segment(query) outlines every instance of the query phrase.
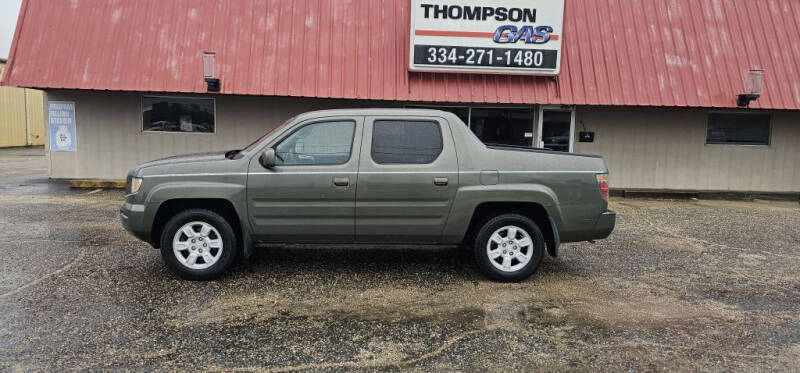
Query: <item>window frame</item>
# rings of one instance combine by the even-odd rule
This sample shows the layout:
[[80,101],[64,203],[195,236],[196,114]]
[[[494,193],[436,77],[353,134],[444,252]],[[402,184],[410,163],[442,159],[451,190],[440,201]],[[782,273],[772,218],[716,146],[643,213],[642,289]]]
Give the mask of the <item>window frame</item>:
[[307,126],[321,123],[342,122],[351,122],[353,125],[353,131],[350,142],[350,149],[348,159],[342,163],[326,164],[276,164],[276,167],[286,167],[309,166],[339,166],[349,164],[352,160],[354,143],[358,128],[358,121],[353,118],[343,118],[339,119],[323,118],[319,118],[308,122],[300,124],[293,128],[282,136],[266,147],[275,150],[277,155],[277,146],[298,131]]
[[[726,146],[749,147],[758,147],[767,148],[771,147],[772,143],[773,115],[771,112],[734,111],[715,110],[707,112],[704,146]],[[732,114],[755,115],[766,115],[768,118],[768,124],[767,129],[768,131],[766,144],[749,144],[727,143],[709,143],[709,133],[711,122],[711,118],[712,114]]]
[[[173,95],[150,95],[142,94],[140,96],[139,109],[139,119],[141,126],[140,133],[155,134],[178,134],[201,135],[216,135],[218,123],[217,118],[217,113],[216,98],[214,97],[199,96],[193,95],[189,96]],[[213,109],[214,130],[211,132],[196,132],[174,131],[162,131],[144,130],[144,98],[188,99],[194,99],[211,100]]]
[[[496,105],[476,105],[470,107],[469,116],[470,114],[470,119],[468,126],[471,132],[477,136],[474,131],[472,125],[473,109],[483,109],[514,110],[518,110],[522,109],[531,111],[531,117],[530,131],[526,131],[523,133],[531,133],[531,146],[523,146],[521,147],[533,149],[537,148],[536,143],[536,129],[538,118],[538,112],[535,105],[498,106]],[[492,144],[484,142],[484,140],[479,138],[480,142],[487,146],[518,146],[516,145]]]
[[[436,162],[444,152],[445,142],[442,127],[442,119],[434,118],[433,117],[412,119],[408,118],[399,117],[397,118],[376,118],[371,121],[370,142],[370,159],[374,164],[382,166],[421,166],[430,165]],[[382,122],[395,122],[399,121],[414,122],[426,122],[433,123],[437,126],[441,147],[435,157],[430,162],[424,163],[385,163],[376,161],[373,155],[374,149],[375,123]]]
[[[441,105],[421,103],[416,104],[412,103],[404,105],[405,108],[409,108],[432,109],[436,110],[442,108],[468,108],[468,121],[465,123],[472,134],[483,144],[487,146],[495,146],[499,144],[489,144],[475,134],[472,125],[472,113],[474,109],[497,109],[506,110],[531,109],[532,118],[530,126],[531,140],[531,146],[526,148],[534,149],[538,148],[537,144],[539,140],[536,136],[539,125],[540,112],[539,105],[498,105],[494,104],[450,105]],[[573,112],[573,123],[575,114]]]
[[[471,114],[473,106],[446,105],[429,105],[421,104],[417,105],[411,104],[406,104],[403,108],[414,109],[420,109],[439,110],[449,112],[449,111],[441,109],[467,109],[467,121],[463,123],[466,124],[468,128],[470,128],[471,118]],[[457,116],[457,115],[451,112],[450,113]]]
[[568,152],[564,152],[567,154],[574,153],[575,139],[575,127],[577,107],[573,105],[539,105],[536,121],[536,137],[534,143],[534,148],[545,149],[543,137],[544,111],[560,111],[565,112],[569,111],[571,113],[569,135],[569,141]]

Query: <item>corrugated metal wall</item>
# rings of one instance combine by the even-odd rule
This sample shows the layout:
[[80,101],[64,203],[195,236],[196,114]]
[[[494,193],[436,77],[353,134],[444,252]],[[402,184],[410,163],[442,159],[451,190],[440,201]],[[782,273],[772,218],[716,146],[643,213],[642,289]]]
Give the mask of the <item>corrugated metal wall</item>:
[[28,124],[28,141],[29,145],[43,145],[46,137],[45,132],[44,97],[44,92],[39,90],[29,89],[24,89],[26,97],[26,109]]
[[45,139],[44,130],[44,114],[43,109],[44,101],[42,91],[27,89],[7,87],[0,87],[0,147],[35,145],[42,145]]
[[[772,142],[769,147],[705,145],[708,109],[694,109],[610,107],[594,107],[580,106],[577,110],[576,133],[584,128],[596,133],[595,143],[575,143],[575,152],[603,155],[610,167],[612,187],[731,191],[800,192],[800,153],[796,149],[800,139],[800,113],[793,111],[774,111],[772,123]],[[310,110],[347,107],[400,106],[401,102],[381,102],[262,97],[217,96],[216,134],[142,133],[140,98],[138,93],[123,92],[60,91],[48,93],[49,100],[76,101],[77,152],[50,152],[51,178],[78,178],[123,179],[127,171],[137,164],[157,158],[186,153],[225,150],[240,148],[293,115]]]
[[16,88],[0,87],[0,147],[19,146],[27,145],[27,126],[24,90]]
[[118,180],[123,179],[129,169],[140,163],[159,158],[188,153],[240,149],[294,115],[313,110],[350,107],[381,106],[371,102],[357,101],[263,97],[211,96],[216,98],[216,134],[202,134],[142,132],[140,93],[130,92],[72,91],[56,91],[46,93],[49,101],[74,101],[76,105],[76,152],[49,151],[51,178],[78,179],[105,179]]
[[614,108],[600,107],[578,107],[576,121],[576,133],[584,129],[596,132],[594,143],[581,143],[575,140],[575,152],[602,155],[610,168],[611,188],[627,188],[685,190],[784,192],[800,192],[800,153],[797,148],[800,143],[800,113],[793,111],[777,111],[772,113],[771,145],[765,146],[705,145],[709,109]]
[[[0,147],[35,145],[43,145],[45,137],[44,132],[44,95],[42,91],[9,87],[0,87]],[[0,77],[4,75],[5,61],[0,59]]]

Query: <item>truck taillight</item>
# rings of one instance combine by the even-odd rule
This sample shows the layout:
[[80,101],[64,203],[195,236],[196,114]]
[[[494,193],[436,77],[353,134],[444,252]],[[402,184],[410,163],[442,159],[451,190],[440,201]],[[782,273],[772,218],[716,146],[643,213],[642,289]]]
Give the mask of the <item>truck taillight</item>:
[[597,174],[596,177],[601,196],[604,200],[608,201],[609,195],[609,190],[608,175],[606,174]]

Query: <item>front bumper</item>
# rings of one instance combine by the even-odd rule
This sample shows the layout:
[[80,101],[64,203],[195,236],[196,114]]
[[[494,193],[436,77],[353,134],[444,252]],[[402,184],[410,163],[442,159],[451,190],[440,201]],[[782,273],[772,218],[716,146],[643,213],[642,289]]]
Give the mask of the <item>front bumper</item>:
[[598,218],[596,222],[593,230],[596,236],[594,239],[603,239],[608,237],[611,233],[615,227],[616,215],[615,211],[607,210],[601,214]]
[[144,217],[145,213],[145,205],[133,204],[124,201],[120,209],[120,220],[122,225],[127,231],[140,240],[150,243],[150,227],[146,226]]

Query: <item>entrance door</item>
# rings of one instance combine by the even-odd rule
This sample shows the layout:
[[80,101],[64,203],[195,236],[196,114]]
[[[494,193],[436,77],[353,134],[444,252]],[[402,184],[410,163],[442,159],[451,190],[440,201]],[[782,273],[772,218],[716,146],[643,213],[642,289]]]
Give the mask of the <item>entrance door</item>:
[[363,117],[333,117],[306,122],[271,145],[276,151],[276,165],[269,169],[264,168],[256,156],[250,163],[247,187],[248,211],[256,240],[272,242],[287,242],[308,243],[321,242],[352,243],[354,239],[355,211],[355,189],[358,176],[357,172]]
[[550,106],[543,106],[540,110],[538,132],[538,147],[565,152],[572,152],[574,144],[574,130],[575,112],[574,107]]
[[448,124],[444,119],[432,117],[381,117],[366,117],[357,186],[356,207],[356,241],[364,243],[431,243],[440,240],[458,184],[458,166],[454,145]]

